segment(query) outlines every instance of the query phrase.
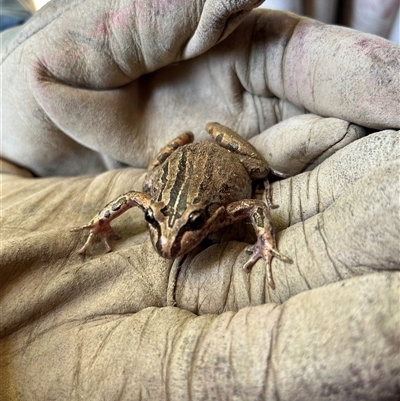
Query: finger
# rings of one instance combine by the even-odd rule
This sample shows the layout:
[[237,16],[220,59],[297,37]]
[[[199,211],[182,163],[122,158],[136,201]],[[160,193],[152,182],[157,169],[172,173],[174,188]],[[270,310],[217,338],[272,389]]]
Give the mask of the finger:
[[[247,24],[252,25],[252,40],[248,58],[239,59],[235,64],[238,79],[246,92],[265,97],[275,96],[281,99],[285,99],[318,115],[338,118],[375,129],[400,128],[400,117],[398,111],[398,106],[400,99],[400,77],[397,72],[400,64],[400,47],[394,43],[381,38],[336,26],[330,26],[308,19],[277,11],[256,10],[246,20],[227,40],[238,44],[248,40],[245,29]],[[257,110],[262,111],[264,106],[261,102]]]
[[79,396],[83,399],[133,400],[143,398],[157,400],[171,398],[178,400],[197,399],[288,399],[304,400],[317,399],[334,394],[334,399],[395,399],[398,394],[398,372],[400,365],[396,350],[399,346],[398,327],[398,304],[399,278],[397,274],[383,274],[379,276],[367,276],[298,295],[280,307],[274,304],[245,308],[236,313],[228,312],[218,316],[212,315],[198,316],[178,308],[148,308],[136,313],[75,316],[76,308],[61,300],[56,313],[62,317],[60,324],[53,324],[54,307],[41,315],[41,320],[19,329],[8,341],[2,355],[6,364],[13,367],[12,382],[7,382],[6,376],[2,375],[3,387],[18,392],[20,397],[29,399],[33,393],[38,399],[59,398],[64,393],[69,400],[76,388],[79,379]]
[[293,117],[273,126],[256,137],[252,138],[251,142],[265,157],[268,163],[273,169],[290,175],[294,175],[312,169],[337,151],[352,142],[366,135],[366,129],[346,121],[333,118],[324,118],[310,114]]
[[275,284],[278,289],[281,285],[287,287],[287,295],[279,295],[284,299],[294,293],[322,286],[332,282],[377,271],[400,270],[400,250],[399,246],[400,220],[399,212],[400,204],[400,188],[398,184],[400,161],[398,160],[383,165],[362,178],[352,186],[329,207],[324,211],[291,226],[278,239],[278,250],[294,260],[294,265],[286,265],[277,260],[273,266]]
[[[398,160],[398,151],[400,144],[400,133],[395,131],[382,131],[370,135],[354,142],[337,152],[312,171],[301,174],[286,180],[275,183],[271,186],[272,202],[281,206],[272,212],[274,220],[280,229],[304,220],[326,210],[330,206],[344,194],[351,190],[357,181],[368,175],[374,175],[378,178],[377,170],[394,161]],[[386,177],[378,177],[382,180]]]
[[10,162],[0,157],[0,174],[10,174],[23,177],[32,178],[33,177],[32,173],[25,169],[21,168]]
[[[270,377],[271,387],[279,388],[280,399],[308,400],[321,398],[321,393],[333,399],[356,399],[359,390],[358,383],[363,389],[361,398],[369,400],[379,399],[384,393],[390,398],[396,399],[398,380],[396,372],[400,363],[392,353],[393,346],[397,347],[399,340],[396,336],[399,308],[397,301],[400,281],[398,273],[390,274],[385,273],[380,275],[370,275],[331,285],[296,296],[284,304],[280,321],[277,330],[276,342],[270,360],[276,374]],[[382,387],[376,388],[374,377],[380,377],[379,382]],[[366,365],[365,356],[371,362]]]

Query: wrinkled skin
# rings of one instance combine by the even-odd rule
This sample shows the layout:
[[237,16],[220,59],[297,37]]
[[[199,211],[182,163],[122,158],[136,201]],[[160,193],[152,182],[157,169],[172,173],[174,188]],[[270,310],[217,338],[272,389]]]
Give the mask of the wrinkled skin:
[[[394,400],[400,398],[399,318],[400,310],[399,192],[400,48],[385,40],[283,13],[264,11],[247,14],[257,1],[111,1],[53,1],[22,28],[18,36],[6,37],[3,51],[2,182],[1,313],[0,398],[7,400],[57,399],[158,400],[242,399],[297,400]],[[74,253],[83,239],[69,234],[68,227],[87,221],[104,203],[129,190],[140,190],[145,174],[143,168],[157,151],[181,131],[190,130],[205,139],[204,123],[213,119],[231,127],[252,141],[274,169],[295,175],[271,185],[272,203],[281,206],[271,212],[276,228],[278,249],[295,260],[292,266],[273,259],[275,290],[268,288],[263,262],[257,263],[249,275],[240,269],[246,257],[247,225],[222,233],[214,245],[202,247],[172,262],[154,254],[141,212],[133,209],[114,224],[123,239],[114,242],[112,254],[101,254],[101,243],[86,257]],[[126,164],[135,168],[112,170]]]

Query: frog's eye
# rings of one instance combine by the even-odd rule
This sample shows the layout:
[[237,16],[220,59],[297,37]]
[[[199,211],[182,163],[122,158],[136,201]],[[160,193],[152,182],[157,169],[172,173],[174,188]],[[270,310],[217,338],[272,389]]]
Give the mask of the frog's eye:
[[199,211],[192,212],[189,216],[188,220],[188,224],[191,230],[196,230],[202,227],[206,220],[206,215],[204,211],[203,210],[199,210]]
[[150,225],[154,226],[156,223],[156,221],[153,212],[151,208],[148,208],[145,212],[145,219]]

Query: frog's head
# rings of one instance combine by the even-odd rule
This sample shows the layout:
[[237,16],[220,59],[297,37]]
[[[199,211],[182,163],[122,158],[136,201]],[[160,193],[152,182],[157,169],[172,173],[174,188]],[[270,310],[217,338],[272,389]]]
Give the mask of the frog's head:
[[187,253],[196,247],[209,233],[217,216],[223,212],[223,207],[206,208],[202,209],[197,206],[187,206],[184,211],[180,213],[162,202],[157,202],[152,204],[145,212],[145,218],[148,223],[151,240],[156,251],[163,257],[168,259],[172,259]]

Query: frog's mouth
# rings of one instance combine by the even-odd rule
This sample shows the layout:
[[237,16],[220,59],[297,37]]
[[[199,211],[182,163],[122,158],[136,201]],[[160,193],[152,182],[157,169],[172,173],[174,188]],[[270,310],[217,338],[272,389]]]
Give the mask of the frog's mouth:
[[193,249],[205,238],[208,233],[202,230],[201,234],[197,231],[187,231],[183,226],[173,241],[168,240],[168,238],[164,236],[160,236],[155,244],[155,248],[159,255],[167,259],[174,259],[180,256],[189,252]]
[[221,216],[223,216],[225,208],[221,205],[210,218],[203,210],[197,210],[190,212],[185,224],[179,227],[175,226],[169,227],[165,220],[160,223],[161,219],[152,221],[149,225],[150,233],[154,247],[159,255],[167,259],[174,259],[191,251],[205,239],[210,232],[214,231],[214,223],[219,221]]

